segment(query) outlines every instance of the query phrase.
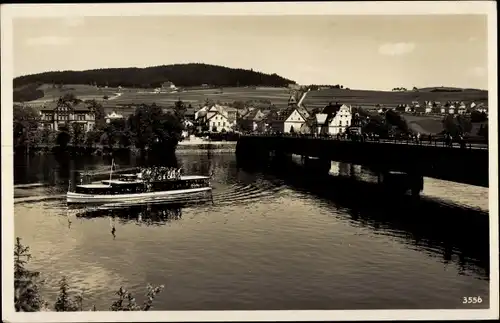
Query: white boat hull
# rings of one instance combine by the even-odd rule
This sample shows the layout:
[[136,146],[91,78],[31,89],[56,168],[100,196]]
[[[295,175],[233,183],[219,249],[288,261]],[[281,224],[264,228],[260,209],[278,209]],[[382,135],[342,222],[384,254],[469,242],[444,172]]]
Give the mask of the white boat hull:
[[123,202],[146,201],[164,200],[168,201],[177,200],[184,200],[187,198],[194,198],[201,194],[210,192],[213,189],[210,187],[204,187],[200,188],[195,188],[180,190],[163,191],[129,194],[100,195],[84,194],[72,192],[67,193],[67,204],[94,203],[112,203]]

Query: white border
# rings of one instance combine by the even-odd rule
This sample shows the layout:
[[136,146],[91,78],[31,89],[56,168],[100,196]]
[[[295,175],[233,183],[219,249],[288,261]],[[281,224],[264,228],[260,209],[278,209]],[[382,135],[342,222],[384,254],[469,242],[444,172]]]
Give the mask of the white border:
[[[498,204],[497,127],[497,36],[496,2],[491,1],[447,1],[431,2],[409,1],[408,2],[318,3],[311,2],[291,3],[244,3],[140,4],[51,4],[33,5],[27,4],[1,5],[1,31],[2,133],[2,279],[2,319],[11,322],[84,322],[129,321],[143,322],[152,321],[254,321],[265,320],[269,321],[344,320],[413,320],[478,319],[498,318]],[[51,313],[14,313],[12,280],[13,274],[12,256],[13,244],[13,162],[12,139],[12,82],[13,78],[12,49],[12,18],[18,17],[95,16],[194,15],[327,15],[377,15],[481,14],[488,15],[488,32],[489,52],[488,67],[489,73],[490,157],[490,186],[489,190],[490,214],[490,296],[491,308],[486,310],[352,310],[318,311],[179,311],[129,312],[123,313],[111,312]]]

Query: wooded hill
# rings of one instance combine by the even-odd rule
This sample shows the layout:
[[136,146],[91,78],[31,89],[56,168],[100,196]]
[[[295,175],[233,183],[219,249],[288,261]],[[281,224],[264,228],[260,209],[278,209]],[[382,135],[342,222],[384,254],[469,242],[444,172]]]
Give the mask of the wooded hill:
[[124,87],[151,88],[160,87],[163,82],[171,81],[177,86],[186,87],[203,85],[231,87],[238,86],[268,86],[281,87],[290,84],[296,84],[296,82],[282,77],[276,74],[267,74],[251,70],[237,69],[220,66],[196,63],[182,64],[167,65],[143,68],[115,68],[80,71],[55,71],[17,77],[14,81],[14,89],[31,84],[82,84],[115,87],[120,86]]

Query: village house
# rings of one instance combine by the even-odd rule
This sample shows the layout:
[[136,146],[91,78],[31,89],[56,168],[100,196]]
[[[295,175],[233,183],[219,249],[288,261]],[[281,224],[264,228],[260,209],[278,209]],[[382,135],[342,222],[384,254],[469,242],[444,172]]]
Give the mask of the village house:
[[320,134],[326,134],[335,135],[345,133],[348,127],[351,126],[352,120],[352,111],[351,107],[344,104],[335,103],[335,104],[329,103],[321,112],[316,114],[314,122],[312,129],[313,133]]
[[452,103],[448,108],[448,114],[455,114],[455,107]]
[[161,90],[164,91],[170,91],[175,90],[177,89],[175,85],[172,82],[168,81],[161,84]]
[[116,112],[117,111],[112,111],[112,112],[107,114],[105,117],[106,124],[107,123],[111,123],[111,121],[121,119],[125,118],[124,117],[123,115]]
[[232,110],[228,107],[223,106],[216,104],[210,106],[205,106],[203,107],[195,113],[195,119],[200,129],[207,128],[210,132],[232,131],[236,123],[236,109]]
[[302,106],[299,106],[296,99],[294,95],[291,95],[289,99],[287,108],[270,114],[268,119],[269,127],[274,131],[284,133],[291,133],[308,132],[304,128],[306,125],[306,123],[310,116],[309,112]]
[[41,127],[55,131],[58,131],[62,128],[75,124],[79,125],[83,131],[87,132],[93,130],[95,127],[95,112],[91,106],[83,102],[79,102],[75,104],[59,102],[48,102],[40,108],[41,119],[40,122]]
[[239,120],[239,126],[241,130],[246,131],[251,131],[264,132],[266,129],[266,113],[265,113],[259,109],[254,109],[243,115]]
[[457,110],[457,113],[461,115],[463,115],[467,113],[467,108],[464,102],[461,102]]

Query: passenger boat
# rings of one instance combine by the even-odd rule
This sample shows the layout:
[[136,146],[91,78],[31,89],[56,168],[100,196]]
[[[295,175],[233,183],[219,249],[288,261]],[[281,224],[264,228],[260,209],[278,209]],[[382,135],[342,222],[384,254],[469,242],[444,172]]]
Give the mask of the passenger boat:
[[160,178],[145,178],[144,171],[138,173],[120,174],[117,179],[112,179],[113,165],[110,172],[110,179],[95,183],[76,185],[73,190],[69,189],[67,193],[67,204],[104,203],[112,203],[161,200],[170,201],[207,197],[211,197],[210,177],[206,176],[192,175],[179,175],[168,178],[160,176]]

